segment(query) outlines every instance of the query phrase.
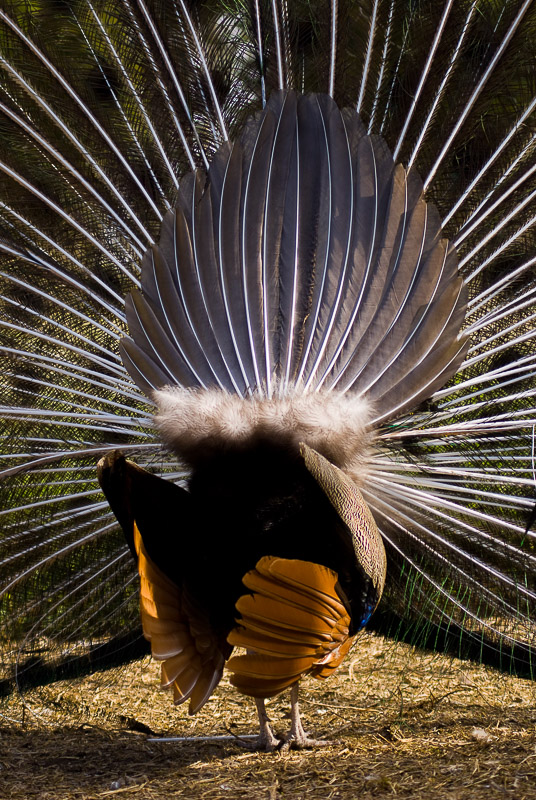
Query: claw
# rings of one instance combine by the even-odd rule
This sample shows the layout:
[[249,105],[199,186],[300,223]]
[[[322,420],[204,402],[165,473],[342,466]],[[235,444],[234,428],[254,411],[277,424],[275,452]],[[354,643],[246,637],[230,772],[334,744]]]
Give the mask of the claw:
[[265,752],[267,753],[282,749],[282,741],[278,739],[272,734],[268,737],[261,735],[253,742],[237,739],[237,744],[241,747],[252,752]]
[[301,736],[295,736],[291,733],[289,733],[282,742],[280,748],[281,752],[287,752],[290,750],[312,749],[318,747],[323,747],[336,744],[337,742],[333,740],[321,740],[309,738],[304,734]]

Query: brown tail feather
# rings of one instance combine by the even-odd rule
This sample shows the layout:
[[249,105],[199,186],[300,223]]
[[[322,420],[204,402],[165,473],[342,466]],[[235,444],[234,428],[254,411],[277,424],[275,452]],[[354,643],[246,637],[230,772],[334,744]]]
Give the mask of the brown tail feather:
[[304,675],[310,673],[319,678],[327,677],[339,664],[350,646],[349,632],[350,618],[337,589],[338,574],[323,566],[304,561],[265,557],[244,578],[245,585],[255,593],[241,596],[235,606],[241,615],[240,624],[228,636],[229,643],[251,650],[248,654],[231,657],[226,666],[231,672],[231,683],[245,694],[255,697],[271,697],[295,683]]
[[[221,675],[219,670],[214,669],[214,665],[211,663],[204,667],[202,672],[190,696],[189,713],[193,715],[200,709],[211,695],[214,689],[219,682]],[[221,660],[221,666],[223,666],[223,657]]]
[[200,666],[192,662],[190,665],[186,666],[183,670],[175,679],[172,685],[174,694],[174,701],[176,705],[180,704],[190,697],[200,676]]
[[298,677],[305,671],[311,667],[311,658],[303,657],[302,658],[296,657],[271,657],[250,653],[246,655],[240,655],[231,657],[227,663],[228,668],[233,672],[238,672],[249,677],[262,679],[266,676],[268,672],[271,679]]
[[187,667],[193,667],[199,672],[201,668],[201,660],[193,645],[189,645],[176,655],[167,658],[163,661],[161,673],[162,673],[161,684],[163,688],[169,688],[175,681],[179,681],[179,677]]
[[259,622],[267,621],[276,624],[280,627],[306,633],[310,632],[324,637],[328,637],[335,621],[329,618],[317,616],[314,610],[309,611],[305,608],[301,608],[294,604],[289,603],[286,599],[275,600],[260,593],[252,595],[244,595],[236,602],[236,607],[240,614],[246,619],[250,617]]

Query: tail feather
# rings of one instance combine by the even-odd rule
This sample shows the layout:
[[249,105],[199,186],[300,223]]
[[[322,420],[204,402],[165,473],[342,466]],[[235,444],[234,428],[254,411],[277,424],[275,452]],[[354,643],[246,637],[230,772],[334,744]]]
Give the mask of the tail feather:
[[181,671],[175,670],[170,677],[166,669],[164,673],[164,664],[162,667],[162,688],[172,687],[174,703],[179,705],[188,700],[191,696],[200,677],[199,665],[193,659],[189,664],[184,666]]
[[[164,659],[161,668],[161,684],[162,688],[171,688],[179,694],[182,698],[187,699],[193,690],[201,668],[201,661],[198,653],[193,645],[186,646],[183,643],[179,644],[180,651],[177,655],[171,654]],[[159,658],[158,654],[151,647],[152,658]]]
[[[272,585],[274,581],[248,572],[243,581],[247,587],[254,592],[261,593],[270,601],[283,601],[292,609],[298,612],[297,619],[303,611],[319,618],[323,622],[330,623],[334,622],[333,616],[335,610],[317,599],[317,593],[304,593],[301,597],[294,589],[288,589],[283,585],[278,585],[276,590]],[[253,609],[249,605],[243,608],[245,613],[252,613]],[[294,619],[288,619],[292,626]],[[267,617],[275,621],[276,617]]]
[[[237,688],[241,693],[251,697],[265,699],[273,697],[297,683],[300,676],[297,672],[289,677],[268,678],[269,663],[267,664],[264,678],[261,682],[256,676],[252,677],[245,674],[232,674],[230,678],[231,684]],[[239,658],[238,656],[232,658]]]
[[328,639],[330,635],[331,627],[333,620],[326,616],[321,612],[322,616],[314,609],[310,611],[294,602],[292,604],[286,600],[275,600],[265,597],[257,601],[257,595],[253,595],[253,600],[248,595],[241,598],[237,604],[237,609],[246,622],[250,620],[259,625],[265,622],[288,629],[309,633],[318,637]]

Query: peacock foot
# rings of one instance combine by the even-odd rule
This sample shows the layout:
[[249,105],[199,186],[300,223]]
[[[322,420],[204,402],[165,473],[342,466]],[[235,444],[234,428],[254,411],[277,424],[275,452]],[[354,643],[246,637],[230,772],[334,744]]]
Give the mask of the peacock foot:
[[298,699],[298,682],[291,689],[291,727],[288,733],[284,736],[280,751],[284,752],[293,749],[298,750],[315,748],[335,744],[336,742],[328,740],[320,740],[309,738],[304,731],[301,720]]
[[290,750],[294,750],[313,749],[313,748],[329,746],[338,743],[332,740],[326,740],[309,738],[303,731],[303,729],[299,732],[294,732],[291,730],[284,738],[280,746],[281,752],[286,752]]
[[270,728],[266,730],[262,730],[258,737],[253,741],[248,741],[238,738],[236,741],[239,746],[244,748],[253,752],[273,752],[281,748],[282,744],[281,740],[275,737]]

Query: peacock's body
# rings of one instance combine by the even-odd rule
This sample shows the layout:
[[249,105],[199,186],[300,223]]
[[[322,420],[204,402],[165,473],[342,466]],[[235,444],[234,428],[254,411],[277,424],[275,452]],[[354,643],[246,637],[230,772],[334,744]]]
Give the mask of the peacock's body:
[[[410,622],[420,618],[497,655],[499,665],[531,667],[536,570],[531,514],[534,503],[534,321],[536,292],[534,223],[536,82],[533,67],[536,15],[533,2],[360,3],[72,2],[31,5],[13,1],[0,11],[2,140],[1,187],[3,445],[1,586],[5,692],[77,667],[96,669],[136,651],[139,642],[136,558],[142,582],[142,622],[175,697],[197,711],[215,688],[234,644],[253,651],[228,662],[235,685],[258,699],[265,746],[272,744],[261,701],[309,674],[327,677],[378,603],[388,562],[382,608]],[[292,636],[281,634],[290,607],[298,610]],[[304,625],[302,604],[311,619],[329,618],[328,629]],[[114,516],[96,484],[95,464],[100,458],[99,477]]]

